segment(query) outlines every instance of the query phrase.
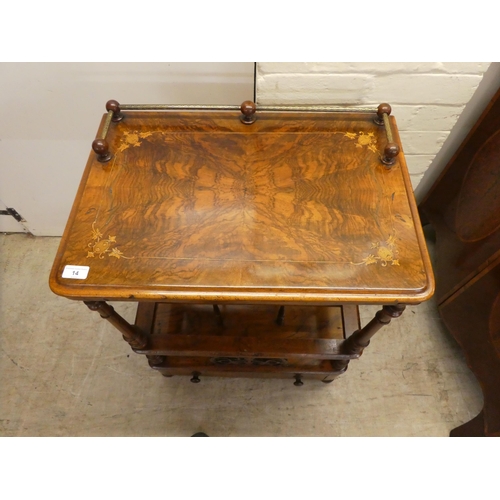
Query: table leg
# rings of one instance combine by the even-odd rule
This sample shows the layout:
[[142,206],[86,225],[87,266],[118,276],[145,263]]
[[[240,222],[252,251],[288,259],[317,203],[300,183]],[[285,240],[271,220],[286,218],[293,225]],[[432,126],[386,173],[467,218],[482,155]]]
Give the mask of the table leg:
[[[112,306],[103,301],[85,301],[85,303],[90,310],[98,312],[102,318],[108,321],[117,329],[121,332],[124,340],[130,345],[132,349],[147,349],[150,343],[150,338],[148,334],[144,332],[135,325],[132,325],[116,312]],[[160,355],[146,355],[151,366],[158,366],[164,361],[165,357]]]
[[[364,327],[356,331],[343,342],[341,350],[343,354],[357,354],[361,355],[364,349],[368,346],[373,335],[379,331],[384,326],[389,324],[392,319],[400,317],[404,311],[406,306],[398,303],[397,305],[383,306],[383,308],[376,313],[374,318]],[[348,367],[349,360],[337,360],[332,362],[332,366],[337,370],[341,370]]]

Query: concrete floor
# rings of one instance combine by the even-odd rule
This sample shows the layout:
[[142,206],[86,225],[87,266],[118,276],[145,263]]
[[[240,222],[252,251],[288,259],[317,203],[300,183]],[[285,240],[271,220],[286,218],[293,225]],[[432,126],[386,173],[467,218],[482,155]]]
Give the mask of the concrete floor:
[[[475,416],[483,405],[479,385],[467,367],[460,349],[442,325],[433,301],[411,308],[376,335],[360,360],[352,362],[346,374],[331,384],[309,381],[297,388],[289,380],[205,378],[200,384],[193,384],[185,377],[164,378],[149,368],[144,357],[134,354],[115,329],[82,304],[54,295],[48,287],[48,277],[60,238],[35,238],[22,234],[0,235],[0,436],[189,436],[201,430],[212,436],[447,436],[451,429]],[[114,303],[116,310],[132,322],[135,314],[134,304]],[[372,317],[378,307],[362,307],[361,315],[363,325]]]

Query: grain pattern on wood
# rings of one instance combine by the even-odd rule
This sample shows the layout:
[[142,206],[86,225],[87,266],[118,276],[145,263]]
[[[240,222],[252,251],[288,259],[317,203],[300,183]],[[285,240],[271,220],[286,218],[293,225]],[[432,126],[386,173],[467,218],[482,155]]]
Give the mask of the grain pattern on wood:
[[[385,133],[368,115],[324,113],[314,114],[262,112],[251,127],[240,122],[237,114],[226,112],[123,112],[124,120],[111,124],[107,137],[112,160],[101,164],[92,152],[50,280],[52,290],[69,298],[88,299],[99,297],[121,300],[209,301],[217,303],[235,301],[325,303],[345,302],[416,303],[429,298],[433,292],[432,273],[420,228],[403,155],[399,155],[389,171],[379,161],[386,142]],[[88,279],[78,282],[61,278],[64,265],[90,265]]]

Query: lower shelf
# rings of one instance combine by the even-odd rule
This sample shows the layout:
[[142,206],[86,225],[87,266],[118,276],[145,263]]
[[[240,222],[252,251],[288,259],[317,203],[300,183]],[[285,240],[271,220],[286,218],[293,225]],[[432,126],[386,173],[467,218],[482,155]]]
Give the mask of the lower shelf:
[[342,344],[346,337],[360,328],[358,306],[288,306],[283,308],[273,306],[226,305],[222,306],[155,303],[139,303],[135,325],[150,334],[151,342],[147,349],[135,350],[139,353],[157,357],[152,367],[166,376],[181,375],[192,375],[192,381],[198,381],[200,376],[265,377],[279,378],[290,377],[297,381],[302,378],[313,378],[329,382],[346,369],[335,369],[334,361],[356,359],[359,355],[347,355],[342,353]]

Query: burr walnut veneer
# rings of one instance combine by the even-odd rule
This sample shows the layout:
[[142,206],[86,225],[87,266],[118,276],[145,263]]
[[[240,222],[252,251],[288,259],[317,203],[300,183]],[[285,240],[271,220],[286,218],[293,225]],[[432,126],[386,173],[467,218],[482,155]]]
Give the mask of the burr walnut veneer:
[[[291,111],[266,111],[248,102],[241,113],[231,110],[127,110],[111,100],[96,139],[51,273],[50,286],[56,294],[82,301],[116,326],[135,351],[147,355],[151,366],[166,375],[189,374],[195,383],[204,375],[291,377],[298,386],[307,377],[330,381],[345,370],[349,359],[358,358],[374,333],[404,311],[404,306],[427,300],[434,291],[433,277],[404,158],[391,110],[376,124],[377,112]],[[106,301],[138,301],[136,324],[126,323]],[[381,304],[382,308],[367,326],[359,328],[358,304]]]

